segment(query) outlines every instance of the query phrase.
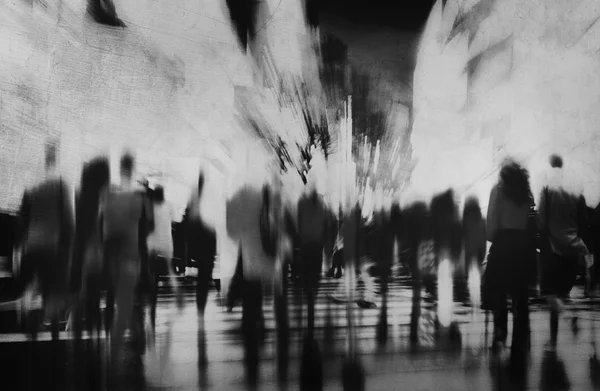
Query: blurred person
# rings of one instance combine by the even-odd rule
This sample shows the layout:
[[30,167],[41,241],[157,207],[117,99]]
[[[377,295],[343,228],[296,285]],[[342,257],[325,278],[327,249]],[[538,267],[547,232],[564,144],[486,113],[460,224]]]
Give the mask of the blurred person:
[[469,197],[465,202],[462,221],[462,239],[464,247],[465,261],[466,271],[468,276],[470,297],[474,310],[480,305],[480,275],[483,262],[485,258],[487,245],[485,221],[482,214],[478,199],[474,197]]
[[374,212],[374,225],[376,236],[376,242],[375,260],[378,270],[378,274],[380,278],[382,301],[382,306],[380,312],[380,316],[377,333],[379,341],[383,343],[387,340],[387,327],[388,283],[391,272],[394,254],[394,248],[396,237],[395,232],[390,213],[381,207],[380,209]]
[[376,263],[368,253],[366,245],[370,242],[367,238],[367,230],[366,220],[362,216],[362,209],[358,202],[354,207],[344,214],[343,221],[340,229],[342,242],[339,246],[342,250],[337,252],[339,257],[338,262],[344,262],[344,269],[346,274],[348,265],[354,265],[354,269],[353,273],[355,280],[352,284],[358,289],[359,283],[361,280],[365,288],[360,291],[351,291],[349,297],[347,293],[346,281],[339,282],[337,289],[329,297],[336,302],[354,301],[360,307],[364,309],[372,309],[377,307],[375,301],[376,291],[374,278],[370,276]]
[[323,263],[324,248],[328,233],[330,214],[321,196],[313,188],[298,201],[298,236],[300,252],[300,263],[299,268],[300,280],[304,294],[307,300],[307,334],[304,341],[301,369],[301,390],[315,390],[322,389],[322,364],[318,347],[314,337],[315,315],[315,300],[322,271]]
[[199,363],[204,365],[207,361],[204,343],[204,336],[205,320],[204,316],[207,303],[217,250],[217,239],[215,229],[207,224],[201,213],[202,198],[204,194],[205,180],[204,172],[199,174],[197,186],[192,194],[185,213],[184,222],[186,228],[187,258],[193,260],[198,270],[196,278],[196,302],[198,314],[199,330]]
[[534,244],[528,228],[530,206],[533,202],[529,181],[529,172],[515,162],[507,159],[500,170],[498,183],[492,188],[488,205],[486,237],[492,243],[484,276],[484,285],[492,305],[494,320],[494,336],[492,350],[501,354],[505,347],[508,331],[507,295],[511,297],[513,317],[513,331],[511,347],[511,362],[524,359],[529,345],[528,271],[531,263],[535,262]]
[[[56,341],[59,337],[59,320],[66,308],[67,300],[69,267],[74,231],[74,218],[73,214],[70,189],[59,173],[57,164],[58,154],[56,145],[47,144],[45,155],[45,177],[40,183],[25,191],[22,199],[19,216],[20,220],[20,232],[19,239],[23,254],[19,285],[23,288],[33,282],[38,288],[42,298],[45,318],[50,319],[51,325],[52,339]],[[30,332],[35,340],[39,325],[38,320],[33,316]]]
[[81,179],[81,186],[77,202],[76,225],[77,230],[75,248],[71,268],[71,290],[80,294],[75,314],[74,325],[76,338],[80,337],[82,329],[82,321],[84,317],[87,332],[100,331],[101,326],[100,309],[100,301],[103,282],[104,264],[102,249],[99,215],[100,200],[101,194],[110,183],[110,166],[107,158],[99,157],[86,164],[83,168]]
[[[108,159],[104,157],[98,157],[84,165],[81,176],[81,183],[76,203],[76,231],[74,251],[72,260],[70,281],[71,285],[71,292],[78,295],[74,310],[71,315],[70,322],[74,332],[75,342],[75,374],[79,388],[93,389],[99,387],[100,380],[97,375],[100,367],[100,354],[101,312],[100,305],[102,290],[105,286],[104,276],[105,266],[102,248],[99,215],[99,206],[101,194],[110,183],[110,165]],[[87,349],[84,349],[84,343],[81,339],[84,328],[88,332],[90,337],[87,341]],[[94,355],[93,342],[94,331],[96,346]]]
[[313,336],[314,318],[314,301],[317,290],[322,268],[324,246],[327,234],[329,214],[324,202],[314,188],[310,193],[302,197],[298,203],[298,236],[300,244],[301,259],[300,272],[301,280],[304,292],[307,298],[308,314],[308,326],[309,336]]
[[423,275],[426,273],[429,266],[426,257],[422,250],[431,237],[431,226],[428,205],[424,202],[416,202],[407,206],[403,209],[401,226],[402,236],[401,235],[402,246],[406,248],[406,254],[411,271],[412,281],[412,301],[410,327],[410,342],[414,345],[418,343],[419,339],[419,324],[421,316],[421,295],[423,283]]
[[279,239],[279,252],[277,262],[278,266],[275,278],[275,293],[274,297],[275,315],[277,328],[278,370],[278,378],[281,383],[285,384],[287,381],[287,376],[289,357],[289,327],[288,304],[289,266],[291,265],[293,256],[293,243],[296,231],[294,218],[293,218],[290,205],[284,205],[282,208],[283,213],[282,220],[278,223],[282,225],[276,229],[280,230]]
[[159,277],[166,274],[169,278],[170,285],[175,294],[178,307],[181,310],[183,306],[183,299],[176,280],[172,262],[173,256],[173,246],[172,223],[174,220],[174,212],[170,204],[165,199],[163,186],[157,186],[154,190],[152,195],[154,220],[155,230],[147,237],[147,244],[149,255],[149,262],[150,272],[153,282],[151,297],[151,316],[153,328],[155,330],[156,320],[156,309],[158,294]]
[[575,284],[579,267],[585,269],[587,265],[593,263],[589,249],[582,238],[587,234],[586,205],[581,189],[570,186],[563,174],[563,159],[559,156],[553,154],[550,158],[551,170],[547,184],[541,192],[539,206],[539,227],[546,235],[550,246],[547,257],[542,261],[542,293],[547,295],[550,306],[551,315],[550,319],[551,339],[548,347],[551,351],[555,350],[557,345],[559,314],[562,310],[563,300],[569,298],[570,292]]
[[454,191],[450,189],[433,197],[430,206],[430,214],[431,218],[435,259],[435,268],[438,280],[432,290],[436,298],[436,302],[438,326],[449,327],[451,342],[459,342],[454,338],[459,338],[458,331],[454,322],[454,294],[456,270],[460,255],[461,247],[460,223],[457,205],[454,198]]
[[[59,338],[59,323],[67,307],[69,267],[74,230],[74,225],[70,189],[58,171],[58,155],[57,146],[47,143],[45,153],[45,178],[38,184],[26,190],[23,195],[19,213],[18,249],[22,255],[18,285],[24,292],[24,297],[27,308],[26,320],[32,343],[29,347],[29,363],[33,362],[34,346],[41,323],[40,315],[50,321],[52,344],[52,358],[46,368],[50,372],[51,388],[58,388],[58,363],[61,358],[58,344]],[[37,299],[41,297],[41,312]]]
[[244,337],[246,354],[245,359],[248,380],[251,385],[256,385],[258,380],[259,351],[258,347],[260,338],[264,330],[263,297],[263,289],[272,285],[276,270],[274,258],[265,253],[261,235],[261,219],[266,194],[263,186],[262,190],[250,184],[246,184],[231,196],[227,203],[227,230],[230,237],[236,241],[240,247],[240,269],[243,305],[242,318],[242,330]]
[[468,264],[476,264],[481,266],[485,258],[486,252],[486,222],[483,216],[479,202],[476,197],[470,197],[466,200],[463,212],[462,225],[462,232],[465,254],[465,258]]
[[[144,255],[140,249],[146,245],[146,234],[153,231],[154,227],[153,213],[149,206],[145,195],[136,188],[133,182],[133,175],[135,167],[134,157],[130,153],[126,153],[121,157],[120,168],[121,182],[119,186],[112,187],[103,193],[101,201],[100,214],[102,238],[104,246],[104,255],[110,282],[109,293],[117,307],[116,315],[112,321],[110,336],[111,337],[110,350],[112,373],[116,374],[120,364],[119,360],[126,329],[133,324],[134,308],[142,279],[148,268],[144,263]],[[107,302],[107,309],[111,309],[112,305]]]

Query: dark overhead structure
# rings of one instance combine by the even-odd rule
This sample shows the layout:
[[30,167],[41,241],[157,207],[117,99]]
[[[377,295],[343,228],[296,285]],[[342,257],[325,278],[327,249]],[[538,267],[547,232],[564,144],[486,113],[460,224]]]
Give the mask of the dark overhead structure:
[[307,3],[314,3],[310,6],[318,10],[310,10],[322,15],[323,19],[327,18],[323,14],[339,17],[357,25],[384,26],[404,31],[411,31],[420,30],[423,26],[436,0],[406,0],[402,1],[380,0],[372,0],[368,1],[360,0],[307,0]]
[[112,0],[87,0],[87,11],[89,14],[97,23],[109,26],[116,27],[126,27],[125,23],[119,18],[116,11],[115,6]]
[[225,0],[230,14],[230,19],[237,34],[237,36],[243,51],[246,52],[249,42],[253,39],[256,32],[256,21],[258,0]]

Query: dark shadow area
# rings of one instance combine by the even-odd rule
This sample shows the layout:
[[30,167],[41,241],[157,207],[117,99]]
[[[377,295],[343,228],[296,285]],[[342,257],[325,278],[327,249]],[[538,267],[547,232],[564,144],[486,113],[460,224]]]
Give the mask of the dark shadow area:
[[545,352],[542,362],[540,386],[540,391],[565,391],[571,389],[571,383],[567,374],[564,362],[562,360],[555,352]]

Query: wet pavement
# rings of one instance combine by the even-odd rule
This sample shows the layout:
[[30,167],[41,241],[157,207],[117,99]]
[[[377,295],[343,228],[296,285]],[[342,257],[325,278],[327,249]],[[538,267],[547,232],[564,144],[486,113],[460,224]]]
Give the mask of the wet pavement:
[[[454,314],[462,336],[459,347],[448,342],[442,331],[440,338],[434,338],[433,325],[426,321],[434,309],[431,303],[423,302],[419,347],[413,348],[408,339],[411,303],[411,293],[407,281],[399,280],[392,283],[388,314],[389,330],[387,342],[384,346],[377,342],[376,327],[379,317],[379,309],[357,309],[357,356],[366,371],[366,390],[510,390],[514,389],[569,390],[594,390],[600,374],[600,364],[591,360],[596,324],[600,316],[594,309],[599,307],[595,300],[575,299],[562,316],[557,354],[546,353],[545,345],[549,338],[549,315],[542,305],[533,305],[531,314],[532,336],[531,358],[517,382],[512,375],[515,371],[506,358],[493,356],[489,350],[492,326],[491,317],[486,334],[486,315],[479,310],[476,314],[466,305],[456,302]],[[243,339],[240,333],[241,308],[237,307],[231,312],[220,306],[216,292],[212,291],[206,315],[205,349],[208,360],[207,365],[199,365],[198,325],[193,294],[188,290],[185,309],[178,313],[173,295],[164,292],[159,298],[156,339],[142,355],[131,342],[126,350],[119,375],[111,379],[107,372],[106,338],[88,339],[78,347],[67,332],[62,332],[60,342],[53,346],[48,332],[41,332],[38,342],[30,343],[22,333],[0,333],[0,365],[3,381],[11,389],[103,390],[108,389],[137,390],[247,390]],[[299,323],[304,318],[300,312],[297,288],[291,286],[289,296],[290,341],[287,382],[278,381],[277,339],[273,314],[273,301],[267,297],[264,304],[266,333],[260,349],[258,390],[298,390],[303,333]],[[342,390],[342,367],[346,355],[348,334],[344,305],[336,304],[327,298],[340,281],[329,279],[323,281],[316,307],[316,335],[322,358],[324,390]],[[581,292],[575,290],[572,297],[578,298]],[[573,316],[578,319],[573,328]]]

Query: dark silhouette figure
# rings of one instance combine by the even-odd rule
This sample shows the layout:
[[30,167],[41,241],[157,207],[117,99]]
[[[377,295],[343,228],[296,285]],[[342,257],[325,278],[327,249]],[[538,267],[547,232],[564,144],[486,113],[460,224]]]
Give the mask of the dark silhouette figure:
[[493,351],[500,352],[504,349],[508,331],[508,321],[507,296],[511,297],[513,316],[513,331],[511,349],[511,365],[520,366],[525,360],[529,347],[528,264],[535,262],[534,243],[528,231],[529,212],[532,201],[528,171],[515,162],[506,161],[501,169],[498,184],[492,189],[488,206],[487,223],[487,238],[492,244],[483,281],[484,287],[484,300],[489,300],[494,314],[494,336]]
[[402,237],[403,245],[407,247],[407,255],[412,277],[412,305],[410,327],[410,341],[413,346],[417,346],[419,339],[419,321],[421,313],[421,292],[423,283],[419,261],[419,247],[421,243],[431,237],[431,232],[428,206],[423,202],[417,202],[403,209],[402,229],[403,233]]
[[87,11],[90,15],[97,23],[109,26],[116,27],[126,27],[125,23],[117,16],[117,13],[114,5],[113,0],[87,0]]
[[559,313],[562,306],[562,299],[567,298],[576,281],[579,265],[589,263],[590,252],[584,240],[588,235],[587,209],[585,199],[582,194],[582,189],[577,190],[568,185],[568,180],[562,171],[563,161],[559,156],[553,155],[550,159],[551,172],[547,185],[540,196],[539,209],[539,226],[548,241],[541,264],[541,284],[542,292],[547,295],[551,310],[550,323],[551,338],[549,348],[555,349],[557,345],[559,318]]
[[465,253],[465,258],[467,262],[467,271],[472,261],[475,262],[480,266],[482,265],[486,254],[485,220],[482,214],[479,202],[476,197],[471,197],[466,200],[463,212],[462,237]]
[[387,309],[388,309],[388,283],[392,267],[394,251],[394,246],[396,238],[396,233],[392,222],[390,213],[384,210],[375,212],[374,219],[374,237],[376,245],[375,257],[381,283],[382,305],[380,311],[380,315],[377,327],[377,339],[380,344],[384,344],[387,342],[388,332]]
[[317,293],[323,259],[323,251],[327,233],[329,214],[325,205],[314,189],[309,195],[300,199],[298,206],[298,235],[300,243],[301,260],[300,271],[301,283],[307,302],[307,326],[308,332],[304,341],[301,369],[301,390],[318,390],[323,388],[322,367],[320,353],[314,337],[315,297]]
[[[107,158],[99,157],[84,165],[81,178],[81,186],[76,205],[76,233],[74,251],[71,268],[71,292],[79,295],[74,314],[75,354],[75,370],[76,380],[86,383],[77,383],[79,388],[86,389],[98,389],[101,385],[99,371],[101,363],[100,348],[100,336],[102,324],[100,306],[101,290],[107,286],[104,258],[102,252],[102,247],[100,227],[98,216],[101,192],[110,184],[110,166]],[[84,327],[91,336],[87,341],[82,341],[81,338]],[[91,338],[95,332],[96,338]]]
[[199,365],[203,366],[207,364],[204,333],[205,325],[204,314],[207,302],[214,265],[216,253],[216,234],[213,228],[209,227],[202,218],[200,210],[200,206],[203,194],[205,181],[204,175],[200,173],[196,190],[192,195],[184,216],[184,224],[186,231],[188,264],[192,266],[196,266],[198,270],[196,285],[196,301],[199,325],[198,332],[198,343]]
[[[69,190],[65,181],[59,176],[57,163],[58,153],[55,145],[47,145],[45,158],[46,178],[40,183],[24,192],[19,215],[20,223],[20,232],[19,237],[23,255],[18,285],[22,291],[31,283],[35,283],[42,297],[43,311],[35,309],[28,314],[28,324],[31,337],[30,352],[33,356],[33,348],[41,321],[42,315],[50,319],[52,340],[51,344],[54,355],[60,360],[59,339],[59,319],[64,313],[68,288],[68,273],[70,258],[72,254],[72,240],[74,229],[74,222]],[[49,371],[52,387],[57,387],[57,360],[52,360],[44,367]]]

